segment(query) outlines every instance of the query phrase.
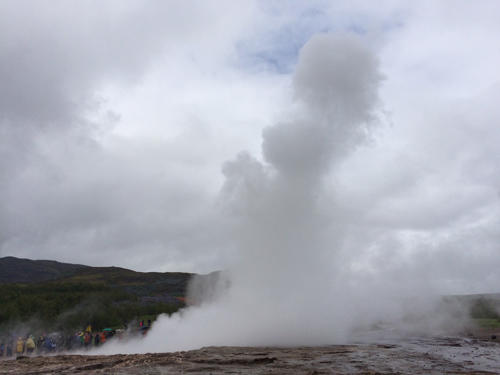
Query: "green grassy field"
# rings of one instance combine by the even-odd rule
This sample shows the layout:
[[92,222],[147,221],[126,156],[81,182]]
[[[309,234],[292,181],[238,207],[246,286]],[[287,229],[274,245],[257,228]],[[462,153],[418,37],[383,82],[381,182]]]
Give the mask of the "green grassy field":
[[484,328],[496,328],[500,329],[500,319],[490,318],[476,318],[478,319],[474,319],[474,321],[479,327]]

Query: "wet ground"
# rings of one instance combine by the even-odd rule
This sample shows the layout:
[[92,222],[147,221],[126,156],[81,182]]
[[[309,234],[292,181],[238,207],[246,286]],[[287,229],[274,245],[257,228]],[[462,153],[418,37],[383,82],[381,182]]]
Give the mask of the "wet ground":
[[171,353],[139,354],[101,356],[81,355],[68,355],[28,357],[0,361],[0,374],[190,374],[369,374],[487,374],[500,373],[500,344],[490,338],[462,338],[444,337],[434,338],[392,339],[377,343],[365,343],[316,347],[280,348],[256,347],[211,347],[190,351]]

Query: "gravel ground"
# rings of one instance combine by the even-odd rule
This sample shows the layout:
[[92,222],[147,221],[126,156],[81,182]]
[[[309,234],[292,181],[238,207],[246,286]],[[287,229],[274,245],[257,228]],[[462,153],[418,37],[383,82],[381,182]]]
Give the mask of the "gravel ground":
[[68,355],[25,357],[0,361],[0,374],[172,374],[350,374],[485,374],[500,373],[500,344],[492,340],[480,339],[440,337],[438,338],[419,338],[392,340],[377,344],[369,343],[313,347],[276,348],[262,347],[210,347],[190,351],[169,353],[102,355]]

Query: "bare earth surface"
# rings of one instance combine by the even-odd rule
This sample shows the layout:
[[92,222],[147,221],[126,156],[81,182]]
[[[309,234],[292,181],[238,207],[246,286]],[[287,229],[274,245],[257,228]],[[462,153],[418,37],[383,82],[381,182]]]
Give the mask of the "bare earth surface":
[[340,345],[316,347],[282,348],[256,347],[209,347],[198,350],[170,353],[115,355],[108,356],[76,355],[68,355],[28,357],[0,361],[0,374],[182,374],[186,373],[203,374],[400,374],[483,374],[500,373],[500,344],[493,340],[458,338],[415,338],[375,344]]

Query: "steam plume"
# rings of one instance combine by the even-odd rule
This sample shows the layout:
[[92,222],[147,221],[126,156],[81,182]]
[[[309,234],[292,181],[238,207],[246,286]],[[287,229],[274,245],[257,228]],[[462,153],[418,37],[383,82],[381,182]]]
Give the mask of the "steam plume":
[[312,38],[301,51],[293,82],[293,105],[282,121],[264,130],[262,148],[264,163],[244,152],[222,166],[226,180],[221,192],[224,213],[228,218],[228,241],[232,241],[238,254],[237,263],[219,278],[214,289],[209,290],[210,298],[194,297],[201,303],[171,317],[162,316],[139,348],[136,343],[128,348],[111,347],[103,350],[122,351],[175,350],[212,345],[319,344],[341,341],[359,317],[355,312],[359,300],[352,283],[337,254],[337,249],[342,245],[342,232],[323,207],[328,203],[323,194],[323,181],[327,173],[352,150],[364,142],[369,134],[377,102],[377,92],[381,79],[376,58],[359,40],[351,36],[318,35]]

